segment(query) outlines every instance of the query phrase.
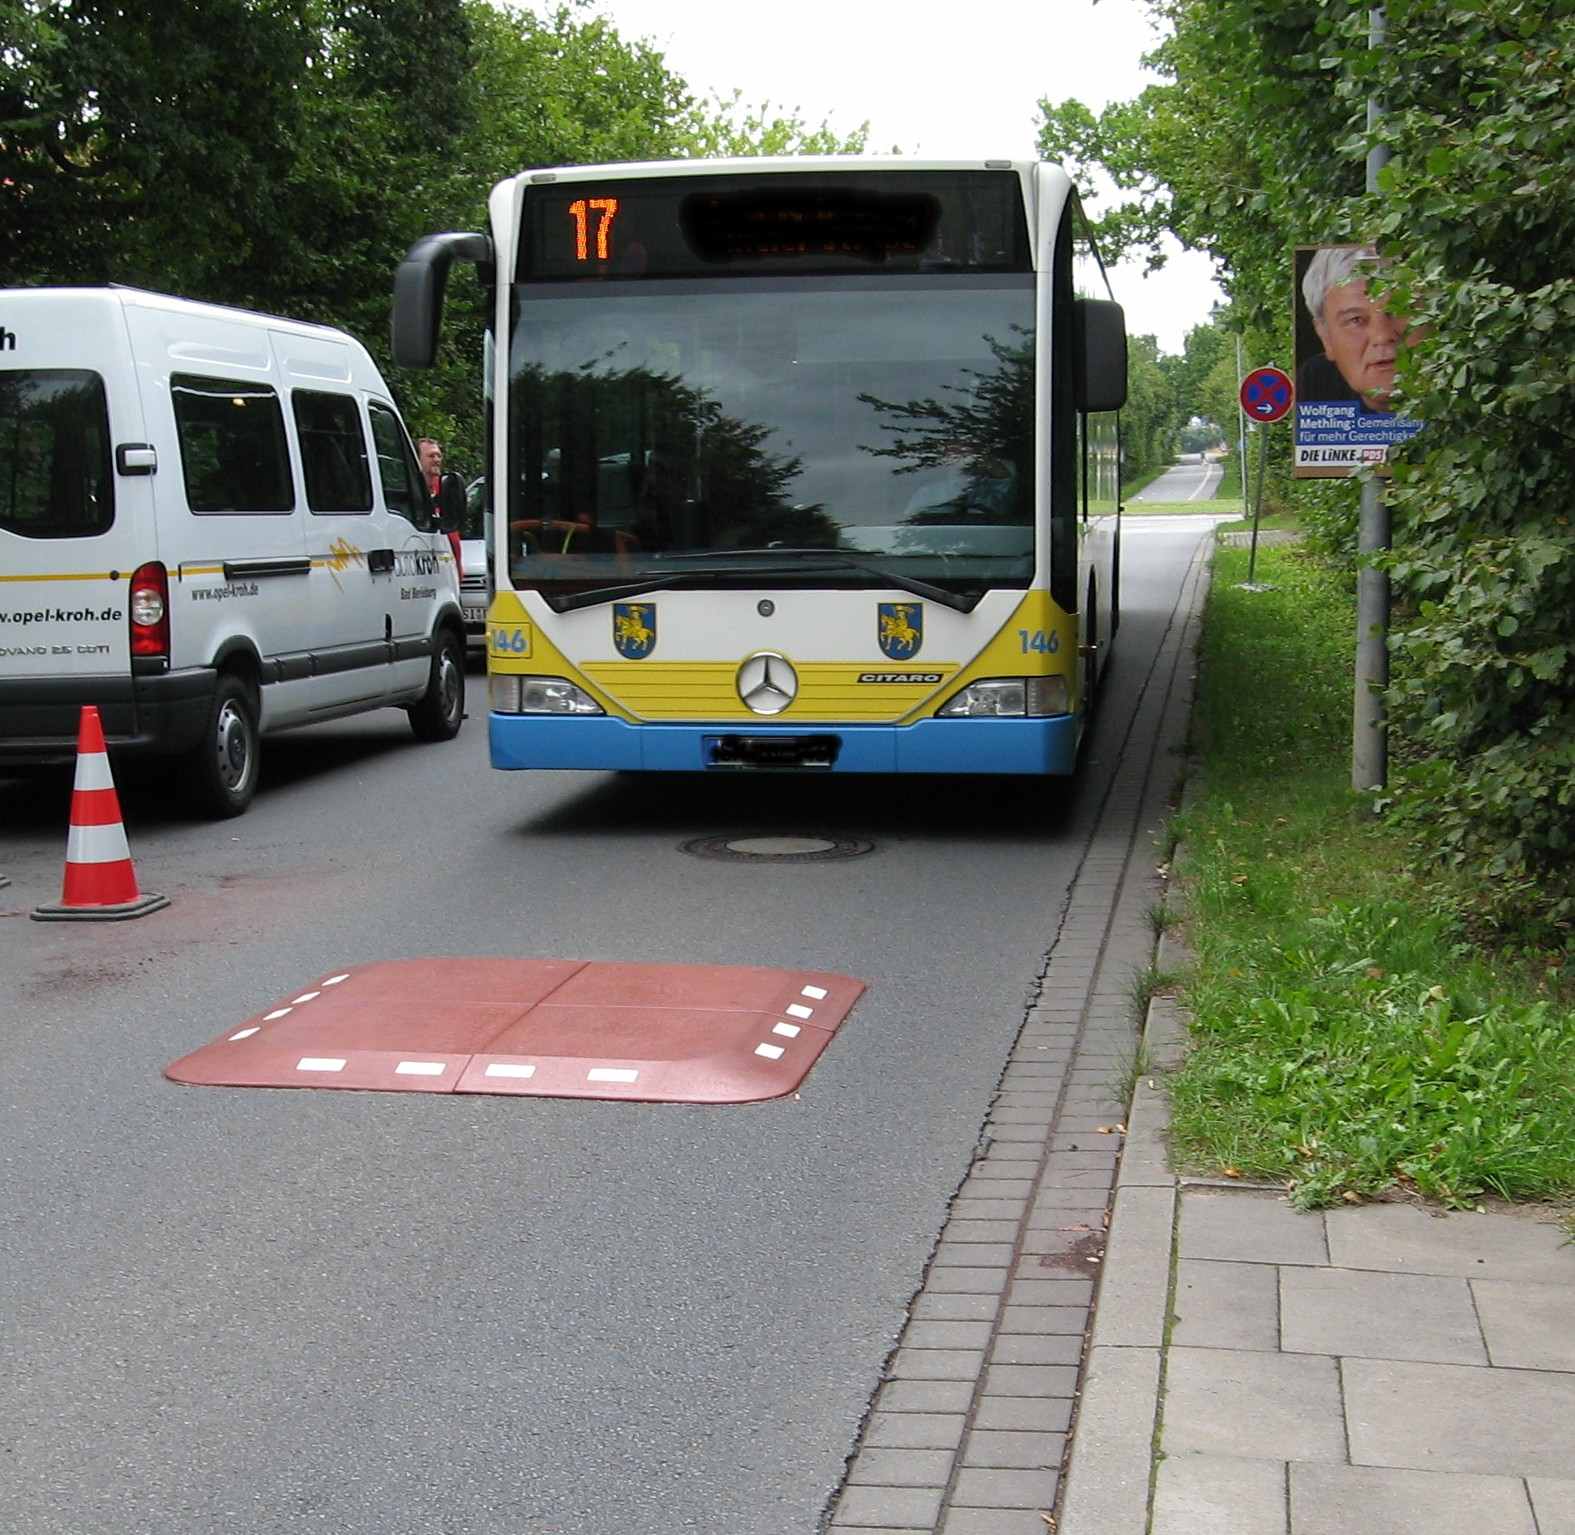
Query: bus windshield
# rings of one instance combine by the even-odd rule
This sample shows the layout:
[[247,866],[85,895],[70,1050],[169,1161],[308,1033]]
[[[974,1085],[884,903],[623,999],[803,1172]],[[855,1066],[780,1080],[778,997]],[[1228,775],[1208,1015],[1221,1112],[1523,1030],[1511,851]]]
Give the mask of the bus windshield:
[[511,348],[509,566],[514,585],[567,594],[683,574],[683,582],[879,587],[884,570],[951,591],[1028,585],[1034,571],[1034,280],[1032,274],[969,274],[525,284],[516,287]]

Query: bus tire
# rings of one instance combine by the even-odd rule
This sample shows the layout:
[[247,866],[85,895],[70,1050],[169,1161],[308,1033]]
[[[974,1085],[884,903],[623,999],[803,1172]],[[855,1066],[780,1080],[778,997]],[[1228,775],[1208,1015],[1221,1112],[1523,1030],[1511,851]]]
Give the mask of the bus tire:
[[1109,604],[1109,630],[1112,640],[1120,627],[1120,590],[1121,532],[1118,520],[1112,558],[1111,581]]
[[436,635],[427,689],[418,702],[407,710],[412,730],[419,740],[433,742],[452,740],[459,732],[465,714],[465,645],[450,628],[442,628]]
[[231,672],[220,673],[201,738],[185,759],[192,797],[196,804],[211,817],[219,819],[237,817],[247,809],[256,791],[260,767],[260,737],[258,725],[258,704],[251,687]]
[[1085,606],[1086,622],[1084,633],[1084,646],[1081,709],[1085,734],[1094,717],[1099,681],[1101,673],[1099,649],[1098,611],[1096,604],[1096,589],[1092,579],[1088,586]]

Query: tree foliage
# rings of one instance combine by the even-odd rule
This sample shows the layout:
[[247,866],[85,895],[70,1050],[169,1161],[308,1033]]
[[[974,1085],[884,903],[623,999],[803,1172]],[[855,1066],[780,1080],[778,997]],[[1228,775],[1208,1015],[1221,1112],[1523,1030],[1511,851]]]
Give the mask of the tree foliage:
[[308,0],[172,0],[156,14],[102,0],[10,0],[3,13],[11,40],[0,54],[0,279],[9,284],[44,281],[147,280],[173,258],[183,283],[211,278],[220,265],[263,264],[273,257],[273,211],[286,194],[305,109],[302,77],[318,44]]
[[1170,465],[1179,449],[1179,431],[1184,421],[1171,379],[1163,366],[1157,339],[1151,335],[1130,336],[1128,346],[1128,394],[1121,418],[1122,479],[1134,480]]
[[582,0],[538,12],[475,0],[168,0],[151,7],[106,0],[0,0],[0,286],[122,282],[337,324],[359,336],[389,373],[413,428],[446,440],[451,463],[479,469],[483,442],[479,380],[481,291],[469,278],[454,283],[442,354],[431,372],[389,371],[387,333],[392,271],[415,238],[435,230],[484,227],[489,187],[503,177],[534,166],[741,154],[845,153],[863,148],[864,129],[843,136],[792,113],[718,97],[699,102],[652,45],[626,39]]
[[[1483,904],[1494,917],[1567,929],[1575,920],[1575,441],[1575,282],[1569,274],[1575,211],[1567,180],[1575,149],[1575,10],[1564,0],[1389,0],[1382,46],[1371,46],[1368,6],[1344,0],[1149,0],[1172,32],[1151,61],[1167,78],[1138,98],[1095,115],[1076,102],[1045,106],[1042,150],[1106,172],[1121,197],[1102,217],[1102,235],[1118,249],[1153,252],[1161,230],[1217,257],[1241,320],[1258,325],[1289,356],[1291,249],[1297,244],[1373,239],[1388,259],[1388,302],[1427,330],[1400,364],[1400,407],[1428,423],[1402,454],[1389,494],[1394,514],[1393,579],[1419,617],[1394,640],[1393,718],[1408,762],[1398,792],[1436,852],[1484,875]],[[1353,486],[1308,491],[1325,527],[1349,533]],[[1364,193],[1366,153],[1376,143],[1391,153],[1375,195]],[[1369,131],[1368,100],[1384,108]]]

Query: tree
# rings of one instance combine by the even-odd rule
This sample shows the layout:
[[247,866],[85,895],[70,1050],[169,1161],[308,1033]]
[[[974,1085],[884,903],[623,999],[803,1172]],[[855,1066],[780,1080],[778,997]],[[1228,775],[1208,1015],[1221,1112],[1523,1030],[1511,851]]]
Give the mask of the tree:
[[737,157],[863,154],[868,138],[868,121],[847,135],[839,135],[824,119],[817,128],[809,128],[796,107],[785,114],[775,112],[770,101],[753,108],[743,104],[741,92],[735,92],[727,99],[714,95],[704,104],[692,104],[687,114],[683,153],[693,157]]
[[223,284],[222,273],[279,259],[278,209],[285,197],[303,119],[301,85],[317,41],[311,0],[168,0],[153,21],[143,9],[101,0],[8,0],[2,12],[9,42],[0,54],[0,283],[124,281],[202,292]]
[[[1161,228],[1222,260],[1235,308],[1288,356],[1290,254],[1294,244],[1374,239],[1391,263],[1378,286],[1426,332],[1400,362],[1401,407],[1428,424],[1399,457],[1392,492],[1397,590],[1420,614],[1395,645],[1394,718],[1408,762],[1399,793],[1445,858],[1486,870],[1482,903],[1499,918],[1575,925],[1575,546],[1568,507],[1575,504],[1575,281],[1568,274],[1575,208],[1567,190],[1575,127],[1568,82],[1575,74],[1575,10],[1560,0],[1390,0],[1384,47],[1370,47],[1368,6],[1345,0],[1150,0],[1173,31],[1151,60],[1168,80],[1096,116],[1077,103],[1047,104],[1041,150],[1103,168],[1130,197],[1103,217],[1103,233],[1119,247],[1151,250]],[[1376,197],[1364,195],[1364,157],[1376,142],[1392,151]],[[1385,106],[1372,132],[1364,122],[1370,98]]]
[[1161,364],[1157,339],[1150,334],[1128,338],[1128,397],[1121,417],[1122,480],[1133,481],[1169,465],[1176,457],[1181,423],[1174,389]]
[[1196,416],[1223,424],[1230,418],[1217,415],[1218,403],[1206,397],[1205,382],[1222,359],[1230,359],[1233,367],[1234,338],[1222,327],[1217,316],[1204,324],[1195,326],[1187,333],[1181,356],[1165,356],[1161,362],[1171,385],[1180,418],[1186,420]]

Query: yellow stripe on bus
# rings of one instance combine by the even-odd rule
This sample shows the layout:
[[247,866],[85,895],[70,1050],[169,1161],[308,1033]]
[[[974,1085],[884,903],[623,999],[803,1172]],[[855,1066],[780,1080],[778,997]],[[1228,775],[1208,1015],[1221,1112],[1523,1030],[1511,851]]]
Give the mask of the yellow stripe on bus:
[[[617,700],[631,715],[648,720],[711,719],[742,720],[761,718],[748,709],[737,693],[737,674],[741,658],[722,661],[671,662],[635,661],[581,662],[579,669],[605,694]],[[852,723],[891,722],[901,717],[946,683],[859,683],[860,676],[890,668],[865,662],[795,662],[800,688],[782,720],[842,720]],[[896,670],[924,670],[948,680],[957,671],[956,662],[934,662],[927,668],[905,665]]]
[[[1078,618],[1061,610],[1044,591],[1030,591],[967,664],[918,657],[897,662],[887,660],[804,662],[794,658],[790,645],[783,647],[799,676],[798,697],[771,723],[910,723],[929,716],[961,687],[984,678],[1063,675],[1068,679],[1075,706],[1080,683]],[[584,688],[610,714],[628,721],[761,721],[737,696],[737,670],[745,657],[705,660],[629,660],[571,661],[547,638],[540,625],[529,617],[517,592],[496,592],[488,618],[488,671],[560,676]],[[894,671],[940,673],[939,683],[860,683],[859,676]]]

